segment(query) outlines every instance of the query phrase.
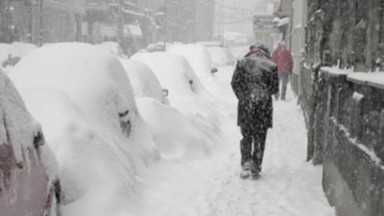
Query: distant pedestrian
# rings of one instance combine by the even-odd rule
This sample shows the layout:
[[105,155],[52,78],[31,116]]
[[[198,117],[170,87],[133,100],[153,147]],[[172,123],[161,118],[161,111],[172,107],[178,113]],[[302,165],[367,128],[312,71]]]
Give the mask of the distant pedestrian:
[[293,60],[292,56],[290,52],[286,47],[284,42],[281,42],[277,48],[273,51],[272,55],[272,59],[276,64],[278,68],[279,80],[279,86],[281,82],[281,92],[279,92],[275,95],[275,99],[278,100],[280,96],[281,101],[286,99],[286,95],[287,85],[289,80],[289,76],[292,72],[293,66]]
[[272,102],[272,95],[278,93],[278,77],[276,64],[271,61],[269,50],[263,45],[257,45],[254,50],[250,50],[251,53],[237,63],[231,83],[233,89],[235,94],[238,99],[238,123],[243,137],[240,142],[241,154],[241,164],[242,168],[241,177],[246,178],[252,175],[255,178],[259,177],[261,170],[266,140],[267,130],[272,127],[272,115],[273,111]]

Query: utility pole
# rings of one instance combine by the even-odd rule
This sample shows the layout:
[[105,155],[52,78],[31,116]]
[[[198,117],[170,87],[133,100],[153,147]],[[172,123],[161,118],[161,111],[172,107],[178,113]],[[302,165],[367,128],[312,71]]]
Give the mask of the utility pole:
[[44,13],[43,8],[43,0],[40,0],[39,8],[40,22],[39,38],[39,45],[42,46],[43,44],[43,11]]
[[30,43],[33,43],[33,34],[34,18],[34,9],[33,5],[31,5],[28,10],[30,14],[29,13],[30,17],[30,20],[28,22],[28,39]]
[[223,24],[222,17],[222,4],[221,0],[219,0],[218,11],[219,9],[219,29],[218,31],[220,39],[222,36],[222,22]]
[[123,26],[124,28],[123,24],[122,15],[122,10],[123,0],[119,0],[118,15],[117,32],[117,42],[121,45],[122,45],[122,41],[123,35],[122,37],[123,31]]
[[2,31],[3,41],[8,43],[12,42],[12,38],[13,32],[11,21],[12,21],[11,8],[11,1],[9,0],[5,2],[2,3],[4,3],[1,13],[2,11],[2,25],[0,30]]
[[6,27],[5,29],[6,13],[6,6],[5,2],[1,1],[0,2],[0,17],[1,15],[0,20],[0,42],[4,42],[5,39],[4,35],[5,31]]
[[197,0],[194,0],[194,6],[193,21],[193,37],[195,43],[197,40],[197,4],[198,4]]

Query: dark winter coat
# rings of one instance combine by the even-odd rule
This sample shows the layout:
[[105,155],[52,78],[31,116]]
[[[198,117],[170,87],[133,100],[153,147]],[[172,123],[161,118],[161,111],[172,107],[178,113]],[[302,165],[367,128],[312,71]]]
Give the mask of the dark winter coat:
[[279,88],[278,79],[277,66],[266,56],[262,53],[257,53],[241,60],[237,63],[231,83],[234,92],[239,101],[238,104],[238,125],[241,127],[250,127],[256,130],[261,127],[272,128],[272,115],[273,111],[272,102],[272,95],[277,93]]

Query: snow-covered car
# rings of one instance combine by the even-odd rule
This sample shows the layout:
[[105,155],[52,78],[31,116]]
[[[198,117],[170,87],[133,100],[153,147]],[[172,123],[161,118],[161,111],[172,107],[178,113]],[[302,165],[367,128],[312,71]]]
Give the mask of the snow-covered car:
[[174,44],[168,48],[167,51],[173,53],[178,54],[183,56],[187,59],[193,70],[196,73],[197,77],[201,78],[212,77],[213,73],[217,72],[217,68],[214,67],[210,54],[208,50],[204,45],[200,44]]
[[177,54],[166,52],[155,52],[153,53],[138,53],[132,56],[131,59],[142,61],[150,67],[157,77],[163,87],[169,90],[169,94],[168,96],[171,105],[175,107],[183,113],[188,113],[199,114],[209,119],[216,119],[215,107],[219,105],[213,97],[204,87],[200,82],[199,78],[196,75],[185,57]]
[[212,61],[213,64],[216,68],[224,66],[232,65],[235,63],[235,59],[231,52],[228,48],[224,47],[216,46],[211,46],[207,48],[210,54]]
[[6,72],[10,71],[19,61],[22,58],[30,52],[37,48],[37,46],[33,44],[18,42],[14,42],[10,44],[0,43],[0,68],[1,68]]
[[[179,45],[175,45],[171,46],[167,52],[173,53],[181,55],[187,59],[192,68],[194,72],[200,80],[205,89],[211,93],[211,95],[221,95],[223,91],[225,96],[230,89],[227,83],[223,83],[220,81],[223,74],[219,73],[213,75],[211,71],[213,67],[210,52],[209,54],[208,48],[201,44],[181,44]],[[222,70],[224,68],[220,67],[215,71],[221,70],[226,72],[228,70]],[[221,99],[226,100],[225,97]],[[225,66],[228,67],[233,67],[231,66]]]
[[65,206],[62,208],[71,215],[80,215],[84,216],[97,215],[136,215],[128,210],[134,209],[130,201],[137,198],[134,192],[138,173],[151,162],[159,160],[159,150],[138,111],[130,82],[123,67],[117,58],[89,44],[77,43],[61,43],[48,45],[38,49],[19,62],[9,75],[27,102],[27,105],[46,130],[46,136],[59,162]]
[[164,42],[160,41],[159,41],[155,43],[153,43],[148,45],[146,49],[148,50],[146,51],[152,52],[165,51]]
[[131,82],[133,88],[133,92],[135,97],[150,97],[155,99],[159,101],[164,104],[169,104],[168,95],[168,90],[161,87],[160,83],[158,79],[152,70],[143,62],[131,59],[120,59],[121,62]]
[[115,56],[120,57],[126,58],[121,47],[119,43],[110,41],[107,41],[99,44],[95,44],[95,46]]
[[202,44],[207,47],[223,47],[224,45],[222,42],[218,41],[199,41],[196,43],[201,44]]
[[202,155],[211,154],[216,145],[219,136],[221,131],[218,127],[219,123],[218,120],[219,112],[217,108],[220,103],[206,91],[193,71],[187,60],[181,55],[165,52],[154,52],[152,53],[137,53],[131,57],[132,61],[137,62],[144,62],[156,76],[163,87],[169,90],[169,96],[170,105],[165,105],[152,97],[140,97],[136,99],[140,112],[160,148],[162,156],[166,158],[176,158],[186,160],[196,157],[196,155]]
[[57,163],[55,158],[49,147],[45,142],[44,135],[39,123],[34,120],[27,110],[25,105],[18,92],[11,81],[0,68],[0,175],[0,214],[5,216],[22,215],[42,215],[55,216],[60,215],[60,183],[57,175],[58,169]]

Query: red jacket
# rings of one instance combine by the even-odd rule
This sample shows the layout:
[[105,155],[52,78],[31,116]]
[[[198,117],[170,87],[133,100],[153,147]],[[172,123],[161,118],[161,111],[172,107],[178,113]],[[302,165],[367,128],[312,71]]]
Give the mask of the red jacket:
[[279,45],[278,48],[275,49],[272,54],[272,61],[276,63],[278,68],[278,72],[281,74],[285,74],[291,72],[292,72],[293,66],[293,61],[292,56],[289,50],[283,45]]

